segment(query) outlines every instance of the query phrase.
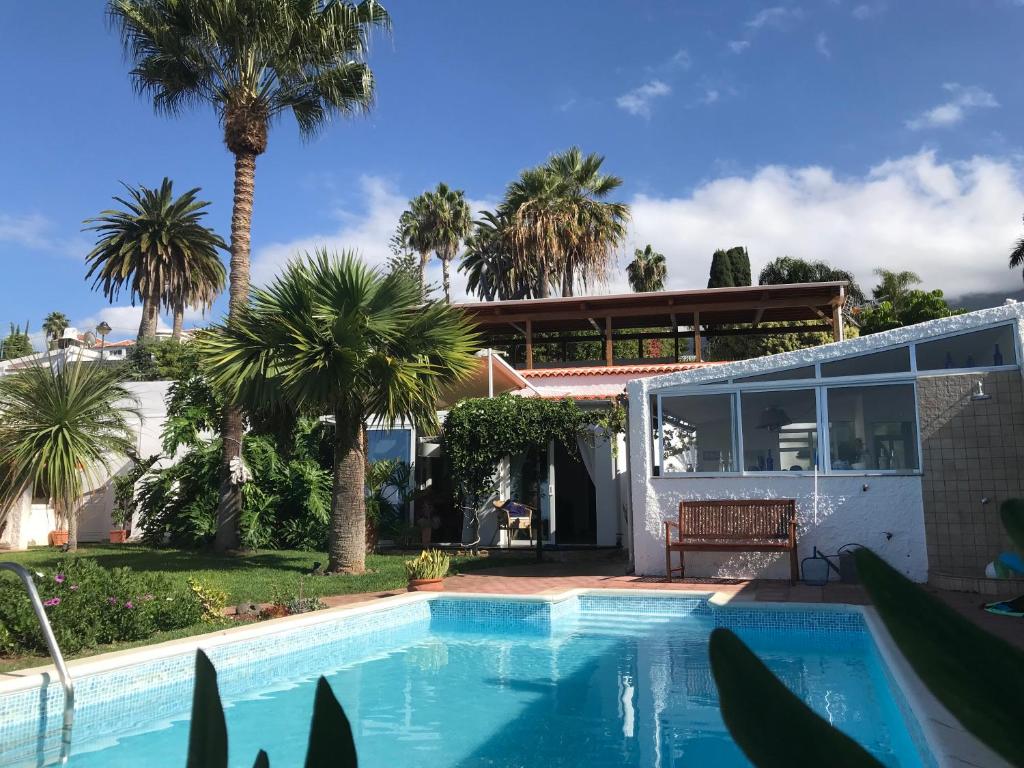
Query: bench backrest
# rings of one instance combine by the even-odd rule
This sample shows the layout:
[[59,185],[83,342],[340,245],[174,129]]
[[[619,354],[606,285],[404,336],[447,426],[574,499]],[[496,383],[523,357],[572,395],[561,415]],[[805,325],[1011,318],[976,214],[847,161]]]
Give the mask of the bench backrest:
[[679,513],[679,537],[688,539],[751,540],[790,539],[792,527],[796,520],[796,504],[794,499],[769,499],[765,500],[688,500],[680,502]]

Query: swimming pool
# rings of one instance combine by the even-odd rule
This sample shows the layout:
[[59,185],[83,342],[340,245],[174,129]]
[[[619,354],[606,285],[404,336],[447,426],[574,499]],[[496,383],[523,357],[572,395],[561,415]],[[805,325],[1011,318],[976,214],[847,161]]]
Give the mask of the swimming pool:
[[[228,724],[232,765],[250,766],[258,748],[267,749],[274,767],[302,765],[316,679],[324,673],[352,721],[361,767],[454,768],[540,766],[742,766],[748,764],[723,727],[707,656],[707,638],[716,625],[735,630],[786,684],[816,710],[890,766],[932,765],[916,723],[887,671],[859,609],[839,607],[715,605],[708,596],[575,593],[558,600],[415,596],[370,610],[312,615],[304,623],[267,625],[244,636],[201,643],[216,666]],[[191,650],[96,674],[79,674],[72,766],[181,768],[185,764],[193,657]],[[0,766],[34,764],[58,752],[62,701],[58,684],[0,695]]]

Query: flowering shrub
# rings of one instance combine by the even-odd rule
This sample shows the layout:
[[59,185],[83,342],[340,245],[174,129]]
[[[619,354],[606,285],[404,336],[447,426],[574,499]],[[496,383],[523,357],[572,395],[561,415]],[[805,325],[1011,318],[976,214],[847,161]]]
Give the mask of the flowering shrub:
[[[201,584],[177,587],[162,575],[139,573],[127,568],[105,569],[89,558],[68,559],[55,571],[35,573],[35,583],[62,651],[68,655],[104,643],[144,639],[159,631],[188,627],[208,619],[207,597]],[[0,584],[0,656],[47,650],[27,594],[18,582],[4,579]]]

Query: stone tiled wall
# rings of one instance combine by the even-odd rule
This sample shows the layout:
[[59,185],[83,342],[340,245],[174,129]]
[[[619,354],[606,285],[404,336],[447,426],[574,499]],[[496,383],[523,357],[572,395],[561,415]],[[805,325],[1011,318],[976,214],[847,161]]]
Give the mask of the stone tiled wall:
[[[1012,548],[999,520],[999,506],[1008,497],[1024,497],[1024,480],[1020,468],[1024,458],[1024,386],[1019,372],[965,374],[922,378],[918,380],[919,409],[922,444],[924,514],[930,574],[981,577],[986,564],[1000,552]],[[971,400],[979,379],[989,400]]]

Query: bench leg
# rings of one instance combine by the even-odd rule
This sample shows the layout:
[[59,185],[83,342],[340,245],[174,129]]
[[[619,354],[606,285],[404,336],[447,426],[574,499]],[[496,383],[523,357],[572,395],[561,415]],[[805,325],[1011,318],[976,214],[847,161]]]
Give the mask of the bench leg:
[[666,572],[667,582],[670,583],[672,582],[672,571],[671,556],[672,550],[666,545],[665,555],[666,567]]
[[799,579],[799,563],[797,550],[795,546],[790,550],[791,585],[796,585]]

